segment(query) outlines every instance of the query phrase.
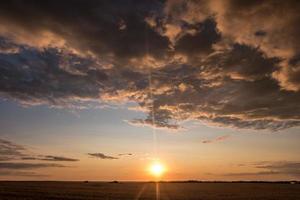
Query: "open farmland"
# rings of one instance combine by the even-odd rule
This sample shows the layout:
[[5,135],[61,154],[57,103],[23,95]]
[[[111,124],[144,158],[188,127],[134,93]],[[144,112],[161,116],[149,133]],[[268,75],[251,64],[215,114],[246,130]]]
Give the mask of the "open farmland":
[[89,182],[87,183],[79,182],[4,182],[0,182],[0,200],[18,200],[51,199],[55,200],[72,199],[85,200],[94,199],[129,200],[138,199],[183,200],[197,200],[202,199],[209,200],[232,199],[237,200],[241,199],[246,200],[269,200],[274,199],[293,200],[300,199],[300,184],[274,183],[159,183],[157,188],[156,183],[123,182],[119,183]]

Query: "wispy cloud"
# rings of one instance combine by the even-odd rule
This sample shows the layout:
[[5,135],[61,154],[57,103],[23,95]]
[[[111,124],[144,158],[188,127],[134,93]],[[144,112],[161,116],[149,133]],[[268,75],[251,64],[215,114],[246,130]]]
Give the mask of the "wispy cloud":
[[7,140],[1,139],[0,140],[0,161],[20,160],[30,160],[49,161],[61,161],[72,162],[79,161],[79,159],[65,157],[63,156],[43,155],[37,155],[33,153],[30,153],[29,148],[12,142]]
[[122,153],[118,154],[118,156],[133,156],[133,154],[131,153]]
[[65,167],[64,165],[53,163],[31,163],[13,162],[0,162],[0,169],[13,169],[17,170],[22,169],[32,169],[43,168],[60,167]]
[[255,176],[274,175],[278,174],[283,175],[287,175],[292,177],[299,178],[300,176],[300,162],[296,161],[282,161],[272,162],[268,161],[266,162],[258,162],[250,164],[244,164],[240,166],[243,166],[252,167],[257,170],[261,170],[260,171],[248,172],[228,173],[223,174],[221,175],[228,176]]
[[0,160],[1,158],[3,159],[7,158],[8,159],[11,157],[20,156],[24,155],[24,151],[27,149],[24,146],[20,145],[17,144],[7,140],[1,139],[0,140]]
[[48,161],[63,161],[72,162],[79,161],[79,159],[70,158],[66,157],[58,156],[54,156],[48,155],[44,156],[42,155],[38,155],[40,156],[32,157],[34,156],[29,156],[21,157],[22,160],[33,160]]
[[88,153],[88,155],[91,155],[89,156],[101,159],[120,159],[117,157],[106,155],[102,153]]
[[[80,161],[77,159],[60,156],[44,155],[40,155],[36,153],[32,153],[29,147],[25,147],[24,145],[17,144],[8,140],[0,139],[0,176],[8,176],[12,175],[13,176],[47,176],[36,172],[31,170],[37,170],[35,169],[46,168],[53,168],[70,167],[61,164],[53,163],[56,162],[71,162]],[[35,161],[43,161],[39,163]],[[24,162],[19,162],[22,160]],[[29,162],[34,161],[36,162]]]
[[220,136],[210,140],[204,140],[201,142],[205,144],[212,143],[223,141],[231,137],[231,135],[223,135],[225,136]]
[[14,176],[29,177],[47,177],[48,175],[38,173],[30,171],[26,171],[12,170],[8,170],[4,169],[3,171],[1,168],[0,172],[0,176]]

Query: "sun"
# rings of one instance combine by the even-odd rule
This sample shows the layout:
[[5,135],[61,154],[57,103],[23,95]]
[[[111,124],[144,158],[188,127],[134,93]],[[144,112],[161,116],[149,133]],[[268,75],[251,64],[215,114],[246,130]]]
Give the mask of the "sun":
[[150,173],[154,176],[156,177],[160,177],[165,173],[166,169],[164,165],[162,163],[158,162],[155,162],[151,164],[149,168]]

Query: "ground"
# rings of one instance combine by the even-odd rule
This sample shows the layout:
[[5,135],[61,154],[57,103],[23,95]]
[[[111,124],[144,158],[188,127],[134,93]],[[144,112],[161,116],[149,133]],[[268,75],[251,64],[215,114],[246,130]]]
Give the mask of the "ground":
[[[33,200],[37,199],[50,200],[62,200],[66,199],[87,200],[94,199],[103,200],[135,200],[139,199],[144,200],[148,199],[173,200],[227,200],[231,199],[236,200],[293,200],[300,199],[300,184],[276,183],[161,183],[155,184],[157,183],[119,182],[106,183],[102,182],[17,182],[10,182],[4,181],[0,183],[0,200]],[[159,191],[159,196],[156,195],[157,188]]]

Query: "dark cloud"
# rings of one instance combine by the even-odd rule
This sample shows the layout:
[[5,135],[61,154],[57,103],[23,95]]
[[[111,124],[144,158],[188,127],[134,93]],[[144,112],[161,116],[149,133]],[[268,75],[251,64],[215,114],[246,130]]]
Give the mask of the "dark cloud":
[[[94,54],[121,60],[140,57],[145,55],[145,41],[148,40],[148,48],[151,49],[151,55],[155,57],[159,57],[163,56],[168,48],[168,38],[162,36],[154,30],[149,28],[144,18],[150,17],[153,12],[160,12],[163,8],[163,4],[159,1],[140,1],[136,0],[116,1],[88,1],[77,0],[72,3],[72,9],[70,9],[70,4],[66,2],[54,1],[39,2],[34,0],[25,2],[19,1],[1,3],[1,13],[0,20],[4,25],[17,27],[17,29],[23,29],[22,39],[30,37],[25,34],[33,33],[39,35],[43,32],[49,32],[60,38],[69,46],[83,52],[88,51]],[[147,28],[147,34],[144,33]],[[35,23],[31,23],[34,19]]]
[[93,157],[101,159],[119,159],[119,158],[111,156],[106,155],[102,153],[88,153],[88,156],[89,154],[92,158]]
[[[281,64],[281,69],[280,69],[274,73],[274,77],[279,83],[283,90],[299,91],[299,82],[294,82],[293,80],[296,75],[299,80],[299,68],[289,65],[287,61],[296,55],[298,55],[300,50],[300,41],[298,36],[300,32],[298,24],[300,23],[300,5],[299,1],[291,0],[283,1],[250,1],[247,3],[232,0],[230,1],[217,2],[218,6],[215,5],[213,9],[216,14],[218,27],[221,32],[232,40],[249,45],[258,46],[269,56],[275,56],[284,60]],[[294,71],[291,74],[290,71]]]
[[[89,107],[91,102],[107,103],[133,101],[139,104],[139,109],[149,113],[145,119],[134,119],[127,122],[136,125],[148,125],[162,128],[179,130],[183,120],[198,120],[210,125],[227,126],[236,128],[280,130],[300,125],[299,59],[299,1],[266,1],[262,2],[216,1],[137,1],[133,0],[119,1],[73,1],[71,8],[68,2],[48,1],[18,1],[0,2],[0,94],[2,98],[13,99],[25,105],[47,104],[58,107],[81,108]],[[149,69],[152,73],[152,95],[149,94]]]
[[64,165],[52,163],[31,163],[13,162],[0,162],[0,169],[13,169],[17,170],[26,169],[34,169],[43,168],[60,167],[65,167]]
[[265,36],[268,34],[264,31],[260,30],[258,32],[257,30],[254,34],[256,35],[254,36],[261,37]]
[[[70,54],[67,55],[55,49],[46,49],[41,52],[34,49],[22,49],[19,53],[13,54],[0,54],[0,69],[1,73],[0,86],[1,93],[20,100],[25,103],[38,104],[47,103],[64,105],[64,102],[70,102],[74,98],[95,98],[99,97],[100,84],[99,82],[106,79],[105,73],[97,70],[89,70],[86,66],[92,67],[92,63],[86,59],[82,59],[74,55]],[[84,75],[92,72],[91,76]]]
[[265,55],[259,48],[255,48],[250,46],[238,44],[234,44],[230,49],[223,51],[217,53],[209,57],[204,64],[204,71],[209,71],[211,76],[220,74],[229,76],[232,79],[242,79],[252,81],[265,78],[270,76],[276,69],[280,60],[277,58],[270,58]]
[[8,40],[2,37],[0,37],[0,53],[17,53],[19,50],[19,46]]
[[213,52],[213,50],[212,45],[216,43],[220,40],[221,36],[217,29],[216,28],[216,24],[214,20],[215,19],[208,19],[203,22],[193,25],[186,25],[188,26],[183,28],[188,29],[192,32],[186,34],[177,40],[176,43],[175,48],[176,52],[183,53],[189,56],[206,54],[206,55],[212,52]]

